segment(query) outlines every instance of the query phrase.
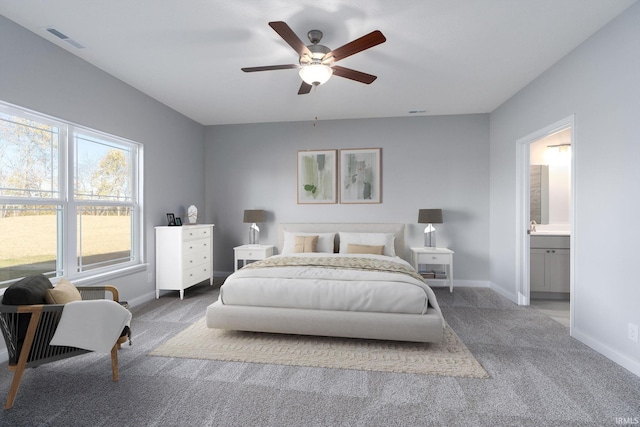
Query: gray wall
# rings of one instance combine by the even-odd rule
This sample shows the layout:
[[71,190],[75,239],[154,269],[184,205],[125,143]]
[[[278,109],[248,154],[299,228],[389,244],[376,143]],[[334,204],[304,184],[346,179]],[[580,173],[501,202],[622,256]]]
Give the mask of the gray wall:
[[495,287],[515,296],[515,272],[516,140],[575,113],[575,142],[574,151],[576,170],[575,245],[572,249],[575,253],[574,324],[572,335],[640,375],[640,346],[627,338],[628,321],[640,325],[640,289],[637,271],[637,243],[640,239],[637,214],[640,210],[638,187],[640,180],[640,145],[637,140],[640,133],[640,58],[637,41],[640,37],[640,4],[636,4],[572,52],[491,114],[490,202],[491,218],[491,281]]
[[[154,225],[166,224],[166,211],[182,215],[185,207],[192,203],[204,207],[204,162],[202,156],[204,149],[204,127],[172,110],[84,61],[12,22],[0,16],[0,100],[11,103],[95,129],[143,143],[145,164],[144,173],[145,244],[147,261],[151,263],[147,271],[154,273]],[[120,288],[121,297],[128,300],[149,298],[155,290],[154,282],[148,282],[148,272],[143,272],[108,280]]]
[[[267,222],[262,225],[261,242],[271,244],[277,243],[277,224],[281,222],[406,222],[408,246],[423,246],[423,225],[417,224],[418,209],[423,208],[443,208],[444,223],[437,227],[437,243],[455,250],[454,280],[488,284],[489,162],[489,115],[452,116],[324,121],[283,123],[217,126],[209,126],[206,130],[206,194],[207,220],[216,224],[215,239],[216,271],[231,271],[233,263],[233,247],[248,242],[248,225],[242,223],[243,210],[258,208],[267,210]],[[297,151],[314,149],[372,148],[382,147],[382,203],[373,205],[345,204],[317,205],[297,204],[296,181]]]

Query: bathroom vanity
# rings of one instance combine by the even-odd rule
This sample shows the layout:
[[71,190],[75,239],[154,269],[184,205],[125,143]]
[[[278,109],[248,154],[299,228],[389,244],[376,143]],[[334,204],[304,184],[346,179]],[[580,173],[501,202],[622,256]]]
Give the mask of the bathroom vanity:
[[542,234],[532,233],[530,237],[530,290],[533,297],[564,299],[568,299],[570,290],[570,239],[569,235],[555,234]]

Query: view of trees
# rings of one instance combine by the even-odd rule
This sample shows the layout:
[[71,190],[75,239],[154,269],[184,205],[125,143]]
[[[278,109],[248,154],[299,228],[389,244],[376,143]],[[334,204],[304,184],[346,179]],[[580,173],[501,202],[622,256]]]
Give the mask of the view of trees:
[[32,121],[24,119],[0,115],[0,195],[11,197],[30,197],[47,198],[56,197],[58,193],[58,181],[57,177],[58,161],[58,129]]
[[[59,141],[60,137],[58,128],[26,119],[0,114],[0,196],[16,199],[24,198],[54,199],[60,197],[59,180]],[[129,201],[131,197],[128,151],[111,146],[93,138],[79,135],[74,138],[76,142],[75,186],[74,197],[78,200]],[[30,203],[30,209],[18,208],[14,205],[0,207],[0,217],[11,215],[37,215],[42,207]],[[103,215],[118,215],[124,210],[117,208],[96,208],[92,213]]]

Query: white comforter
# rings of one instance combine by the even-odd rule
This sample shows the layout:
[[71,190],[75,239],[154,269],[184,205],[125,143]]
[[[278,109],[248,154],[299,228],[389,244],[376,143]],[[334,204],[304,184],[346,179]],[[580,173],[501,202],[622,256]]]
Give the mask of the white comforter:
[[[227,278],[220,291],[220,301],[226,305],[238,305],[289,308],[396,313],[425,314],[430,300],[437,307],[432,291],[416,274],[410,264],[400,258],[377,255],[326,254],[312,253],[310,254],[295,254],[296,258],[313,260],[322,257],[367,257],[373,265],[377,260],[397,266],[396,270],[408,269],[413,275],[395,271],[363,270],[352,268],[347,269],[319,266],[295,266],[261,267],[260,261],[234,273]],[[277,255],[269,260],[287,257],[292,255]]]

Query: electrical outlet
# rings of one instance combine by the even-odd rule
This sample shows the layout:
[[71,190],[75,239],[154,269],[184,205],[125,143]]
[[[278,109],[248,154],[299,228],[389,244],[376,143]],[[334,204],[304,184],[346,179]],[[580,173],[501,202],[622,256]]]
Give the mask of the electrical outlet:
[[628,323],[628,338],[633,341],[637,343],[638,343],[638,325],[632,323]]
[[151,283],[152,281],[152,273],[148,273],[148,283]]

